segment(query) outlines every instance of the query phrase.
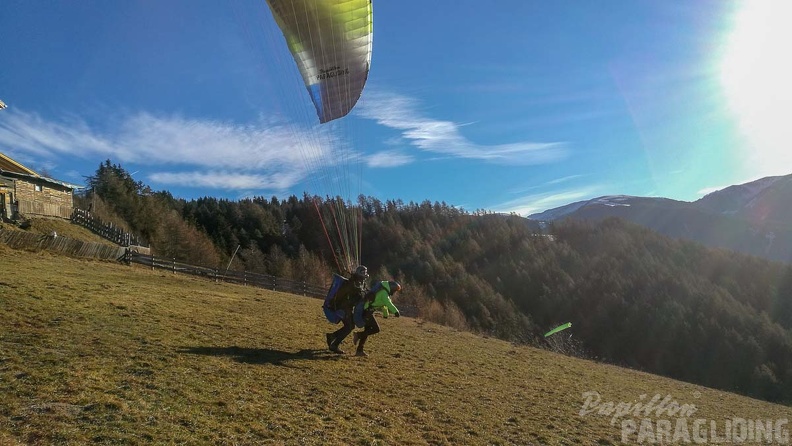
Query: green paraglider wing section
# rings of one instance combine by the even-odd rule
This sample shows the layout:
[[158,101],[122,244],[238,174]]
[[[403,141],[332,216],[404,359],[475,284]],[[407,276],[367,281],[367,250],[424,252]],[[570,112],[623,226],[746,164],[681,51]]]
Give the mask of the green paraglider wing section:
[[564,330],[571,327],[571,322],[564,324],[557,327],[551,330],[544,335],[544,337],[548,337],[554,334]]
[[282,31],[314,104],[321,124],[344,116],[349,113],[359,99],[367,79],[371,60],[373,28],[371,0],[266,0],[278,25]]

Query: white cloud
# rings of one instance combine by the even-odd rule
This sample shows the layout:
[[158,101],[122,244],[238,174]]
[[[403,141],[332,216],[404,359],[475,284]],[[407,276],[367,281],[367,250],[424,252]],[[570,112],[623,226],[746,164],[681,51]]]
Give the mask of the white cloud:
[[72,179],[83,179],[83,177],[79,171],[75,170],[70,170],[65,173],[65,177]]
[[[340,162],[341,143],[334,135],[331,127],[302,128],[282,122],[262,122],[246,125],[218,121],[189,119],[178,116],[157,116],[147,113],[139,113],[122,117],[116,121],[116,125],[101,129],[91,126],[82,119],[71,117],[58,120],[47,120],[37,115],[16,110],[0,118],[0,146],[36,158],[56,158],[60,156],[73,156],[85,159],[108,158],[116,162],[129,163],[152,167],[154,172],[147,176],[153,181],[174,185],[231,189],[248,188],[252,189],[271,188],[285,190],[302,180],[310,170]],[[357,155],[347,150],[342,159],[346,161]],[[161,172],[156,171],[167,166],[172,168]]]
[[15,110],[4,116],[0,123],[0,144],[40,157],[55,153],[81,152],[102,153],[110,153],[112,149],[104,138],[98,137],[88,129],[84,122],[72,119],[65,119],[60,123],[48,121],[34,114],[29,114]]
[[366,157],[366,163],[369,167],[376,168],[381,168],[396,167],[409,164],[415,159],[411,156],[394,150],[392,151],[384,151],[373,154]]
[[205,188],[232,190],[261,189],[261,188],[283,190],[296,183],[295,177],[286,173],[277,173],[270,175],[249,174],[232,172],[216,171],[194,171],[192,172],[159,172],[148,175],[149,179],[155,182],[168,185],[178,185],[186,187]]
[[474,143],[461,134],[459,128],[463,125],[447,121],[443,121],[421,116],[417,101],[405,96],[374,91],[367,93],[366,102],[359,104],[357,111],[360,116],[373,120],[381,125],[401,131],[402,137],[421,150],[463,158],[484,160],[489,162],[515,164],[542,164],[560,160],[566,156],[565,142],[523,142],[493,145],[483,145]]
[[583,177],[583,175],[578,174],[576,175],[572,175],[560,178],[553,180],[547,182],[548,185],[552,185],[559,184]]
[[309,151],[318,158],[327,158],[328,148],[320,144],[316,144],[306,136],[301,135],[301,129],[291,129],[284,125],[266,126],[249,126],[210,121],[189,120],[177,117],[161,118],[144,113],[136,115],[125,121],[118,138],[117,150],[123,159],[140,163],[146,160],[153,160],[159,163],[196,165],[211,168],[231,168],[246,171],[293,165],[302,163],[301,151]]
[[576,174],[550,180],[544,183],[518,187],[511,190],[508,193],[512,195],[521,195],[533,190],[542,189],[547,189],[548,186],[556,186],[560,184],[566,183],[577,179],[582,178],[587,175]]

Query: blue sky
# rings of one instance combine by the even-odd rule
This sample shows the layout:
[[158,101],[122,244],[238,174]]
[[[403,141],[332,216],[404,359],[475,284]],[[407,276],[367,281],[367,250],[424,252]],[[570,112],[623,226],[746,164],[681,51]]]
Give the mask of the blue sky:
[[[188,199],[204,196],[239,198],[337,193],[317,179],[335,175],[350,197],[362,193],[384,199],[442,201],[472,211],[480,209],[526,215],[587,198],[618,194],[666,197],[690,201],[719,188],[766,176],[792,173],[791,126],[783,120],[792,104],[788,82],[792,75],[786,45],[792,38],[784,19],[791,11],[784,1],[645,1],[422,0],[374,1],[374,37],[371,73],[360,102],[348,117],[320,126],[294,64],[263,0],[213,1],[105,1],[57,2],[5,0],[0,8],[0,97],[9,107],[0,112],[0,151],[34,169],[43,170],[58,179],[80,184],[106,159],[118,163],[151,187]],[[318,156],[322,170],[305,161]]]

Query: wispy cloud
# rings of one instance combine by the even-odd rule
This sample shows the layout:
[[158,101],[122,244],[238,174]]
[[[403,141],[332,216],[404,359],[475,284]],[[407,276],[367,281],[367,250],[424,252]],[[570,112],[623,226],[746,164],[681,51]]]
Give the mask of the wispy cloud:
[[358,108],[358,114],[364,118],[373,120],[380,124],[400,131],[403,138],[409,141],[411,145],[425,151],[463,158],[483,160],[489,162],[527,165],[532,164],[542,164],[562,160],[566,155],[566,147],[564,142],[525,142],[491,145],[477,144],[463,136],[459,129],[463,125],[448,121],[443,121],[422,116],[417,100],[401,95],[374,91],[367,93],[366,101]]
[[74,180],[81,179],[83,178],[80,172],[76,170],[70,170],[66,172],[65,173],[65,177]]
[[546,183],[534,184],[533,185],[518,187],[508,192],[513,195],[518,195],[526,193],[532,190],[543,189],[547,190],[548,186],[556,186],[560,184],[566,183],[577,179],[582,178],[587,175],[577,174],[554,179],[544,182]]
[[373,154],[366,157],[366,162],[368,167],[379,168],[396,167],[409,164],[415,159],[412,156],[396,150],[389,151],[384,151]]
[[192,172],[159,172],[148,175],[151,180],[164,185],[177,185],[189,187],[218,189],[223,190],[235,190],[258,189],[262,188],[280,190],[284,190],[296,183],[300,179],[292,174],[287,173],[267,175],[249,174],[224,171],[194,171]]
[[572,175],[552,180],[547,182],[548,185],[553,185],[560,184],[576,179],[583,177],[583,175],[578,174],[576,175]]
[[522,196],[493,206],[493,210],[500,212],[514,213],[525,216],[562,206],[574,202],[592,198],[598,194],[599,187],[595,186],[590,186],[578,189],[559,190],[543,193]]
[[109,158],[116,162],[129,163],[152,167],[147,176],[150,180],[163,184],[224,189],[274,189],[285,190],[297,183],[309,173],[306,164],[313,166],[332,164],[338,160],[334,153],[340,145],[330,128],[300,128],[281,122],[258,122],[246,125],[218,121],[191,119],[175,116],[158,116],[148,113],[138,113],[118,118],[107,128],[92,126],[80,118],[69,117],[58,120],[48,120],[34,114],[16,111],[5,115],[0,120],[0,145],[36,158],[54,159],[60,156],[72,156],[86,159]]

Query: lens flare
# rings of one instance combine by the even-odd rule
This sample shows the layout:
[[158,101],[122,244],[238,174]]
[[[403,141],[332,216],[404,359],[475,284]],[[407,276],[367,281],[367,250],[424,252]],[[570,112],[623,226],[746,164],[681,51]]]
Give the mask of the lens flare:
[[738,119],[740,130],[747,143],[746,152],[747,160],[759,175],[789,174],[792,170],[792,150],[788,149],[792,137],[792,126],[788,118],[792,103],[792,58],[790,54],[789,44],[792,40],[792,3],[784,0],[746,0],[735,15],[732,31],[727,40],[721,67],[721,81],[729,106]]

